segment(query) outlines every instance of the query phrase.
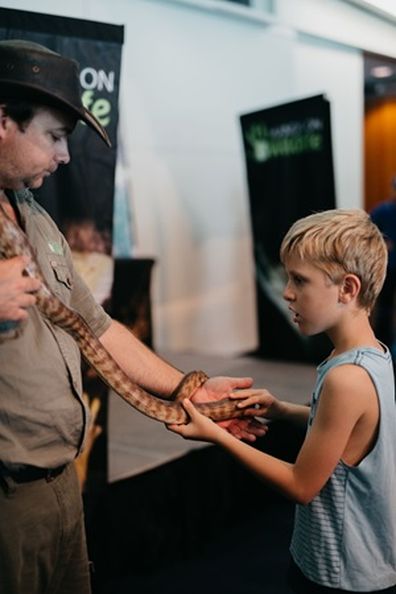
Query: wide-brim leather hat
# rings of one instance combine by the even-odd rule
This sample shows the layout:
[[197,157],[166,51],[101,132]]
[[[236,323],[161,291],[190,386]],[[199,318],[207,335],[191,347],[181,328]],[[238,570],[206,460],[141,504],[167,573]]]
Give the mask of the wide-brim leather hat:
[[112,146],[109,137],[105,129],[89,110],[84,107],[81,98],[78,70],[78,65],[76,61],[62,56],[39,44],[30,41],[10,39],[0,41],[0,101],[3,94],[21,98],[27,97],[42,100],[44,104],[54,106],[72,113],[78,119],[83,121],[100,136],[107,145]]

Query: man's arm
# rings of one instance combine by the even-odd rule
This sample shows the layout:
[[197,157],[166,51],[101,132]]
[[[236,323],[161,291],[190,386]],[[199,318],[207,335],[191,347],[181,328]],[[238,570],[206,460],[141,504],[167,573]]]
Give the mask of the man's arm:
[[[118,322],[113,320],[110,326],[99,338],[102,343],[118,364],[133,381],[148,391],[163,397],[169,397],[183,378],[183,373],[158,356],[133,335],[131,331]],[[228,397],[232,390],[250,386],[252,382],[251,378],[239,378],[218,377],[209,379],[193,396],[195,402],[201,402],[211,400],[217,400]],[[265,433],[265,429],[249,417],[222,422],[223,427],[237,438],[252,441]]]
[[[133,381],[150,392],[166,398],[170,396],[184,376],[182,372],[160,357],[147,347],[124,326],[113,319],[111,325],[99,338],[102,343],[118,364]],[[209,379],[197,392],[197,401],[205,401],[226,398],[232,390],[249,386],[252,382],[251,378],[238,378],[218,377]]]
[[21,321],[26,319],[28,315],[26,309],[34,304],[36,300],[32,293],[40,288],[40,281],[22,274],[28,263],[28,259],[24,256],[19,256],[10,259],[0,260],[0,322],[9,321]]
[[236,440],[208,419],[199,414],[190,402],[186,401],[184,405],[192,420],[189,424],[180,426],[171,426],[172,430],[186,438],[205,440],[220,445],[260,478],[288,497],[302,504],[310,502],[325,484],[344,455],[356,426],[376,399],[375,390],[366,372],[357,366],[346,365],[334,369],[329,372],[324,383],[316,417],[294,464],[283,461],[253,448],[247,444]]
[[100,340],[104,346],[127,375],[136,383],[148,391],[163,397],[167,397],[171,394],[183,377],[183,373],[158,356],[133,335],[133,333],[114,319],[108,329],[100,336]]

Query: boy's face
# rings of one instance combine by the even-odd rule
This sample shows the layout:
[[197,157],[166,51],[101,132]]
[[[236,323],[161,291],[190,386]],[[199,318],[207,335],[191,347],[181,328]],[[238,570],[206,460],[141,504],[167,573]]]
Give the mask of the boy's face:
[[4,189],[19,190],[26,188],[40,188],[45,178],[55,172],[59,164],[67,164],[70,159],[67,138],[74,127],[74,119],[57,110],[48,108],[40,109],[26,127],[21,130],[17,123],[6,115],[0,105],[0,187]]
[[285,267],[288,277],[288,281],[283,294],[284,299],[288,302],[289,308],[293,316],[293,320],[298,326],[301,333],[308,336],[331,331],[339,319],[341,311],[339,300],[339,294],[340,286],[333,283],[325,273],[315,266],[292,256],[285,261]]

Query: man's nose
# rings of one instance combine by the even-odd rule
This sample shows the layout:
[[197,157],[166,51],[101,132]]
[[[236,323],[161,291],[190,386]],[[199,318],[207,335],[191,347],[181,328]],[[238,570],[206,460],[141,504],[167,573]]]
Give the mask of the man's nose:
[[58,163],[66,165],[70,160],[70,155],[68,146],[68,142],[67,138],[62,138],[59,142],[57,148],[57,155],[56,155]]

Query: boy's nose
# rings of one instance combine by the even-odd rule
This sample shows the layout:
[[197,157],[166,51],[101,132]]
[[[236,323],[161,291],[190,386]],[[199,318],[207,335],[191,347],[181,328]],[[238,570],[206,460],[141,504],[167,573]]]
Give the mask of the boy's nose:
[[290,285],[291,284],[287,283],[284,289],[283,294],[283,298],[287,301],[292,301],[293,299],[293,294],[291,290]]

